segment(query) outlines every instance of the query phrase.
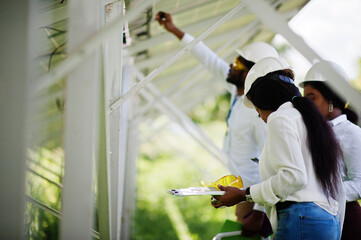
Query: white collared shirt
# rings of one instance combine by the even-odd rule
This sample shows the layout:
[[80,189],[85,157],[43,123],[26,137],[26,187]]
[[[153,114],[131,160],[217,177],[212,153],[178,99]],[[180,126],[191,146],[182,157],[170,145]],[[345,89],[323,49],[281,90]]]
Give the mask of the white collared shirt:
[[[230,116],[227,121],[228,126],[228,130],[224,139],[223,150],[228,155],[228,167],[231,173],[242,178],[244,187],[248,187],[259,182],[258,162],[251,159],[259,159],[266,137],[266,125],[260,117],[259,119],[257,112],[253,109],[248,108],[244,105],[243,100],[244,96],[240,96],[232,107]],[[237,88],[232,84],[227,83],[226,80],[230,68],[229,64],[219,57],[202,42],[198,42],[191,50],[192,55],[210,72],[215,77],[223,83],[226,83],[226,88],[231,94],[231,104],[237,96]],[[181,40],[181,44],[185,45],[195,38],[186,33]],[[263,211],[264,208],[255,203],[255,210]]]
[[[258,113],[253,109],[248,108],[244,105],[243,100],[244,96],[239,96],[235,103],[231,109],[231,114],[227,120],[228,130],[224,139],[223,150],[228,155],[228,167],[232,174],[241,176],[244,186],[248,187],[259,182],[258,162],[250,159],[259,158],[260,154],[264,144],[266,136],[266,126],[262,119],[258,118]],[[192,55],[219,80],[223,83],[227,83],[227,89],[232,94],[231,99],[231,104],[237,96],[237,90],[235,86],[226,82],[226,79],[230,68],[229,64],[219,57],[202,42],[198,42],[191,50]],[[180,41],[184,46],[195,38],[186,33]]]
[[339,141],[342,150],[345,163],[346,167],[346,175],[344,178],[344,185],[346,193],[346,201],[355,201],[361,198],[361,128],[347,120],[347,116],[343,114],[332,120],[330,122],[332,125],[336,136]]
[[[291,102],[286,102],[279,107],[278,110],[270,114],[267,121],[267,138],[259,162],[259,167],[261,183],[251,186],[250,193],[254,201],[264,205],[274,231],[275,232],[278,226],[277,213],[275,204],[280,201],[313,202],[327,211],[334,215],[338,214],[339,208],[338,202],[331,198],[329,203],[316,177],[313,166],[312,157],[307,145],[307,131],[301,115],[298,110],[294,108]],[[343,211],[340,206],[341,213],[340,220],[343,221]],[[343,194],[340,198],[344,197]]]

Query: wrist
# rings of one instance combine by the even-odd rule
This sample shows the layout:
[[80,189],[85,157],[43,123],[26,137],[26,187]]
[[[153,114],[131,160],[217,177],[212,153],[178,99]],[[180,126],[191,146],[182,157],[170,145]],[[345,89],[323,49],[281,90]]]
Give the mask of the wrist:
[[183,32],[175,26],[172,26],[167,29],[167,30],[173,34],[174,35],[180,40],[183,38],[184,34],[184,32]]
[[240,190],[239,195],[237,201],[238,199],[238,203],[246,201],[246,191],[243,189],[238,189]]
[[250,187],[248,187],[248,189],[247,187],[245,191],[246,197],[245,195],[246,199],[244,199],[248,202],[254,202],[250,193]]

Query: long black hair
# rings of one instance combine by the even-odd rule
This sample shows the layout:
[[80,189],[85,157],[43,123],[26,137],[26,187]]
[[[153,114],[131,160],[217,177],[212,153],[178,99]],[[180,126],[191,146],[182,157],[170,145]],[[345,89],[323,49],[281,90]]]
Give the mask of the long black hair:
[[359,119],[357,113],[352,110],[349,106],[346,106],[346,101],[340,97],[327,85],[323,82],[317,81],[309,81],[304,83],[304,86],[309,85],[313,87],[315,89],[319,91],[326,100],[332,102],[334,108],[339,108],[342,112],[342,113],[347,115],[347,119],[351,122],[355,124],[357,124]]
[[340,173],[341,169],[342,151],[335,137],[332,129],[318,109],[309,99],[302,97],[298,89],[293,83],[293,72],[290,70],[282,70],[269,73],[266,75],[257,79],[252,85],[247,95],[251,102],[258,108],[262,110],[268,110],[275,111],[284,103],[292,100],[293,105],[301,114],[307,130],[307,144],[310,151],[317,179],[321,185],[324,192],[327,197],[332,196],[335,200],[338,190],[339,184],[341,181],[341,177]]

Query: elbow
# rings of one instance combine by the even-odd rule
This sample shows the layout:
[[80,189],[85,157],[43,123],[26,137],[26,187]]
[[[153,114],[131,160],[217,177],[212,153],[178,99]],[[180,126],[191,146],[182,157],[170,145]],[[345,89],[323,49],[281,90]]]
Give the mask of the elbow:
[[298,191],[305,187],[307,184],[307,175],[305,172],[298,170],[295,171],[295,170],[290,171],[286,170],[287,171],[283,171],[283,181],[284,185],[292,192],[288,192],[288,194],[290,194]]
[[296,191],[300,190],[306,186],[307,184],[307,175],[306,173],[301,171],[297,171],[292,174],[292,180],[291,182],[293,186]]
[[296,178],[298,179],[294,181],[294,188],[298,190],[300,190],[306,186],[307,184],[307,178]]

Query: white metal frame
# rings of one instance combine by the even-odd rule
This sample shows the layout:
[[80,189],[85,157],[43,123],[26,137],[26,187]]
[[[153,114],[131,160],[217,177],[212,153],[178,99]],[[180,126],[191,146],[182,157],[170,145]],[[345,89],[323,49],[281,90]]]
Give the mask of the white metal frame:
[[[1,145],[1,160],[3,165],[0,169],[2,195],[0,199],[0,216],[8,216],[0,221],[0,237],[8,239],[23,239],[24,199],[62,219],[60,232],[62,239],[90,239],[92,235],[99,238],[99,233],[91,231],[94,206],[93,192],[94,166],[98,162],[104,171],[100,174],[106,190],[102,193],[106,194],[104,217],[108,222],[104,227],[102,237],[112,239],[126,239],[130,238],[129,223],[134,206],[135,168],[138,118],[133,122],[128,122],[130,116],[134,116],[131,110],[134,103],[125,101],[135,98],[137,91],[150,102],[141,113],[144,113],[154,105],[157,109],[179,124],[201,145],[210,153],[225,164],[225,157],[221,150],[166,96],[168,92],[162,93],[151,82],[155,77],[217,28],[247,6],[265,25],[284,36],[293,46],[311,62],[321,59],[304,41],[289,28],[286,21],[272,7],[262,0],[244,0],[209,27],[195,39],[147,76],[135,69],[131,58],[123,56],[122,44],[118,40],[125,23],[134,19],[144,10],[153,4],[155,0],[145,0],[122,15],[122,9],[110,17],[111,22],[102,28],[101,14],[105,5],[112,3],[124,5],[124,1],[103,0],[101,5],[97,0],[86,0],[70,1],[67,10],[69,14],[69,54],[67,58],[48,73],[35,80],[31,79],[29,46],[29,28],[40,25],[30,17],[35,13],[30,2],[23,0],[14,0],[2,4],[0,12],[8,21],[0,21],[1,31],[8,33],[0,41],[11,39],[12,45],[6,42],[1,45],[6,47],[2,52],[0,102],[2,113],[0,124],[2,128]],[[33,101],[43,101],[42,91],[67,75],[65,126],[65,170],[62,213],[48,207],[42,203],[24,195],[27,128],[30,124],[26,123],[29,98]],[[323,73],[330,78],[330,83],[335,90],[347,95],[352,104],[360,111],[361,94],[341,80],[337,72],[326,63],[322,69]],[[104,128],[106,145],[105,161],[96,162],[101,155],[98,142],[102,128]],[[150,46],[151,42],[169,37],[164,34],[128,48],[132,52]],[[184,30],[199,30],[205,25],[216,20],[217,16],[188,27]],[[105,64],[106,73],[103,80],[101,73],[101,62]],[[130,87],[135,77],[132,73],[141,81]],[[99,122],[99,115],[104,118],[104,123]],[[48,13],[43,15],[46,22]],[[62,14],[63,8],[56,11]],[[104,93],[100,92],[104,84]],[[119,53],[113,55],[114,50]],[[103,55],[104,62],[100,61]]]
[[[34,84],[31,90],[31,95],[35,97],[41,92],[53,84],[60,79],[65,76],[75,68],[89,57],[95,51],[102,45],[103,41],[107,39],[115,32],[122,28],[126,22],[131,21],[146,8],[153,4],[157,0],[144,0],[139,6],[135,7],[130,10],[123,16],[119,16],[115,19],[107,26],[102,28],[97,32],[83,40],[83,42],[78,44],[69,54],[65,60],[59,64],[49,72],[40,77]],[[77,9],[80,11],[84,11],[84,9]],[[86,6],[82,6],[86,9]]]
[[[94,170],[95,158],[98,154],[98,146],[100,94],[100,66],[101,66],[99,50],[91,52],[87,57],[76,69],[69,73],[67,80],[65,116],[65,172],[62,205],[62,213],[63,217],[60,226],[60,238],[65,240],[68,239],[90,239],[94,215],[93,216],[94,204],[94,178],[93,174]],[[98,1],[79,0],[69,2],[68,52],[70,52],[95,33],[100,27],[100,14]]]
[[0,124],[1,131],[0,142],[0,159],[1,163],[0,172],[0,186],[1,190],[0,203],[0,239],[24,239],[24,218],[25,166],[26,152],[27,126],[26,122],[28,107],[27,93],[29,81],[30,52],[29,35],[28,30],[32,6],[28,1],[22,0],[15,0],[2,3],[0,10],[1,19],[0,24],[0,29],[3,34],[0,39],[1,49],[0,60],[1,58],[0,71],[0,107],[1,111]]
[[185,52],[190,50],[194,46],[208,36],[208,35],[222,24],[228,20],[234,15],[240,11],[244,6],[243,2],[242,2],[236,6],[232,9],[216,22],[199,35],[198,37],[193,40],[158,68],[154,70],[147,76],[143,80],[139,82],[123,95],[122,94],[121,98],[111,105],[110,110],[112,111],[117,108],[123,103],[129,99],[130,97],[136,93],[152,80],[161,72],[173,63],[182,56]]
[[[124,158],[122,157],[124,148],[121,140],[125,130],[122,127],[122,108],[109,114],[108,108],[111,103],[117,100],[121,95],[123,90],[122,82],[123,60],[123,45],[120,39],[122,39],[122,31],[118,29],[104,44],[104,55],[105,95],[105,112],[106,126],[107,170],[108,176],[103,176],[103,178],[107,178],[108,182],[107,188],[109,191],[108,195],[109,199],[109,221],[110,239],[120,239],[120,233],[121,221],[120,217],[122,213],[123,185],[121,183],[122,177],[124,174]],[[124,8],[124,1],[117,1],[113,2],[107,2],[106,11],[106,24],[109,24],[120,16],[124,17],[123,6]]]
[[[186,132],[207,151],[218,160],[227,167],[227,158],[223,152],[214,144],[212,140],[208,138],[206,134],[184,113],[175,105],[165,97],[163,97],[157,102],[157,106],[161,112],[169,116],[179,123]],[[151,83],[147,83],[146,87],[153,95],[158,96],[160,95],[160,91]],[[144,75],[136,69],[137,79],[144,79]]]

